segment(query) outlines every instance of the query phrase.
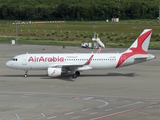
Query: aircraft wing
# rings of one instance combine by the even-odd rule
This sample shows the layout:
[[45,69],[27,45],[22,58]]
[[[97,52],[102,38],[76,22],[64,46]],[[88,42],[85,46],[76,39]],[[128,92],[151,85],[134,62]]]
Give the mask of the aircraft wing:
[[77,63],[67,63],[55,64],[51,64],[47,67],[58,68],[66,68],[70,70],[80,68],[78,67],[82,67],[88,65],[89,65],[94,55],[92,54],[90,58],[89,58],[87,62],[81,63],[75,62]]

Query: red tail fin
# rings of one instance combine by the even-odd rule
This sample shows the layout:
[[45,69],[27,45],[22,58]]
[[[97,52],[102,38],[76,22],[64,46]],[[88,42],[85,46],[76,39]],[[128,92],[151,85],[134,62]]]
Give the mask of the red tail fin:
[[133,51],[131,52],[142,54],[146,54],[148,49],[149,44],[152,32],[152,29],[145,29],[141,34],[135,41],[131,46],[126,52],[129,51]]
[[116,68],[118,67],[126,60],[130,57],[136,54],[147,54],[147,52],[151,36],[152,30],[153,29],[145,29],[141,34],[135,41],[128,50],[123,53],[122,53],[121,57],[120,57],[117,65]]

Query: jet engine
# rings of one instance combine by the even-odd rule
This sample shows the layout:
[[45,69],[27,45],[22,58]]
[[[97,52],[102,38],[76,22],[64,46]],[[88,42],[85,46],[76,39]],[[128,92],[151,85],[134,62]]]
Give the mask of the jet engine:
[[47,69],[48,73],[49,78],[50,77],[54,77],[61,76],[62,70],[61,68],[49,68]]

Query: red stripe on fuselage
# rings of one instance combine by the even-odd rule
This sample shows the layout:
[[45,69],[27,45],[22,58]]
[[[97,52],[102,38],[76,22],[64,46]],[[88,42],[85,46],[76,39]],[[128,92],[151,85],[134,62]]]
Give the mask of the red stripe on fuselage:
[[[136,48],[132,47],[128,50],[131,50],[132,52],[122,54],[120,58],[119,59],[118,63],[116,67],[117,68],[126,60],[130,57],[136,54],[147,54],[147,52],[142,49],[142,45],[148,36],[151,34],[152,30],[151,30],[147,32],[138,37],[137,43],[137,47]],[[125,59],[122,58],[125,57]]]

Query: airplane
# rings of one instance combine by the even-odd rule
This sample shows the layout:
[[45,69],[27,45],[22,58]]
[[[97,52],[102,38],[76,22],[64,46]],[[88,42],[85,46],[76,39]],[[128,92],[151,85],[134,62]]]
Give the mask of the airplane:
[[47,70],[48,76],[51,77],[57,77],[63,75],[61,74],[66,74],[70,73],[72,77],[73,78],[77,78],[80,74],[81,71],[97,69],[110,69],[123,67],[131,65],[148,61],[156,58],[155,56],[151,54],[147,54],[148,47],[149,45],[152,32],[152,29],[145,29],[134,42],[127,50],[121,53],[100,53],[102,49],[102,47],[96,52],[98,53],[51,53],[29,54],[29,53],[18,55],[14,57],[9,61],[6,64],[6,66],[13,69],[24,70],[25,72],[24,77],[26,78],[28,75],[28,70]]

